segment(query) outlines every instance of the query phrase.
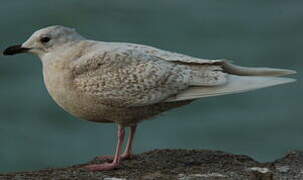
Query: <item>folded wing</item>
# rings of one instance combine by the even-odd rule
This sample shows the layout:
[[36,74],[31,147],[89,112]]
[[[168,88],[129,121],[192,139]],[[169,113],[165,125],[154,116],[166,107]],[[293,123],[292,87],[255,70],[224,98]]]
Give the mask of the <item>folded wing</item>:
[[[118,106],[141,106],[153,104],[161,102],[170,102],[202,98],[205,97],[223,95],[243,92],[291,82],[295,79],[275,77],[295,73],[295,71],[282,69],[266,68],[252,68],[237,66],[232,64],[225,60],[213,60],[201,59],[177,53],[162,50],[152,47],[143,45],[124,43],[109,43],[108,48],[104,51],[97,51],[79,59],[74,68],[75,76],[74,82],[77,89],[103,102]],[[93,86],[98,88],[89,88]]]

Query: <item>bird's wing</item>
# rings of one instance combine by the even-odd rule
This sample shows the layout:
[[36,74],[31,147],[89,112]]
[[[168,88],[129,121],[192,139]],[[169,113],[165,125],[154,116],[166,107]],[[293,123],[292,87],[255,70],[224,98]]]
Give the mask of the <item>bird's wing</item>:
[[[115,106],[129,107],[149,105],[161,102],[170,102],[194,99],[211,96],[215,96],[242,92],[261,88],[285,83],[292,82],[292,79],[284,78],[267,77],[243,76],[231,75],[234,71],[241,75],[241,67],[230,67],[226,68],[226,61],[222,60],[205,60],[170,52],[147,46],[124,43],[113,43],[102,50],[102,48],[93,53],[89,53],[75,61],[73,69],[74,77],[73,82],[77,90],[81,91],[90,96],[103,103]],[[272,69],[250,69],[244,68],[248,75],[263,74],[267,72],[284,72],[289,72]],[[226,70],[231,69],[231,72],[225,72]]]
[[83,92],[101,102],[115,106],[125,106],[129,107],[136,106],[142,106],[160,102],[188,87],[189,83],[190,73],[184,66],[162,60],[136,48],[123,46],[120,48],[110,48],[85,55],[80,58],[73,63],[73,82],[77,90]]
[[166,102],[172,102],[188,100],[201,98],[214,96],[218,96],[230,94],[240,93],[254,90],[262,88],[274,86],[282,84],[294,82],[295,80],[296,79],[280,77],[258,76],[246,76],[228,75],[228,83],[222,86],[202,86],[190,87],[175,96],[169,97],[171,98],[166,99]]
[[219,59],[213,60],[198,58],[182,54],[164,50],[156,48],[151,46],[137,44],[127,43],[126,43],[124,44],[128,46],[137,49],[142,52],[144,52],[149,55],[166,61],[179,63],[184,64],[195,64],[202,65],[204,64],[209,65],[218,64],[222,64],[228,60],[223,59]]
[[265,68],[252,68],[237,66],[232,64],[226,60],[210,60],[197,58],[177,53],[167,51],[143,45],[130,44],[151,56],[152,56],[166,61],[184,65],[190,69],[191,75],[189,82],[189,87],[173,96],[165,100],[165,102],[171,102],[195,99],[212,96],[217,96],[221,95],[238,93],[273,86],[281,84],[293,82],[295,79],[288,78],[272,77],[275,76],[281,76],[295,73],[295,71],[285,69]]

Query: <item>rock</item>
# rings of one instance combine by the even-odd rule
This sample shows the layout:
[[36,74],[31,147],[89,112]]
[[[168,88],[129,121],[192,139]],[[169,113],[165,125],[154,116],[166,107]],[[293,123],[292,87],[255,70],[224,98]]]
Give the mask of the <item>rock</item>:
[[95,163],[102,163],[104,162],[96,159],[91,161],[86,164],[77,165],[65,168],[49,169],[45,169],[37,171],[0,174],[0,180],[20,180],[29,179],[33,180],[48,179],[57,180],[61,179],[98,180],[104,179],[105,180],[171,180],[177,179],[178,180],[258,180],[303,179],[303,151],[296,151],[289,153],[284,157],[273,162],[267,163],[260,163],[245,155],[236,155],[219,151],[203,150],[165,150],[155,150],[136,155],[133,160],[127,160],[123,161],[121,166],[117,170],[102,172],[90,172],[82,168],[85,165]]
[[165,175],[164,175],[159,172],[153,172],[155,173],[150,173],[145,175],[140,178],[140,179],[145,180],[157,180],[157,179],[165,177]]
[[124,178],[120,178],[111,177],[107,178],[102,179],[104,180],[127,180]]
[[265,174],[271,171],[267,168],[253,167],[248,169],[251,171],[258,172],[262,174]]
[[200,180],[210,178],[217,178],[221,179],[220,178],[224,179],[228,176],[223,175],[219,173],[210,173],[208,174],[192,174],[188,175],[180,174],[178,176],[178,180]]
[[283,173],[287,173],[289,170],[290,169],[289,166],[276,166],[276,168],[279,172]]
[[253,167],[248,169],[251,173],[251,175],[250,179],[253,180],[273,180],[273,174],[268,168],[254,167]]

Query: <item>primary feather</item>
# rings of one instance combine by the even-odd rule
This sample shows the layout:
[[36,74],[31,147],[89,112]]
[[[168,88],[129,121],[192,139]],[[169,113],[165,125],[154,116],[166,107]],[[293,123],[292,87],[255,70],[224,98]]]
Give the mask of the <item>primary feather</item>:
[[244,92],[258,89],[277,85],[282,84],[289,83],[295,81],[294,79],[288,78],[273,77],[251,76],[243,76],[229,75],[228,78],[228,83],[224,85],[219,86],[197,87],[191,87],[178,94],[177,95],[166,100],[168,102],[180,101],[192,99],[196,99],[206,97],[224,95]]

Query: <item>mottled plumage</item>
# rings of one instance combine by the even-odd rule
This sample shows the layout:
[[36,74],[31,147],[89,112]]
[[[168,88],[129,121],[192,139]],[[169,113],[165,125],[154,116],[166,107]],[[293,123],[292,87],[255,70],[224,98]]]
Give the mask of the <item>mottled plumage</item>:
[[[176,94],[192,85],[213,85],[224,84],[226,81],[226,74],[222,72],[220,65],[212,65],[212,64],[197,66],[180,64],[172,61],[168,61],[161,59],[161,50],[145,46],[122,43],[103,43],[89,42],[99,47],[97,52],[93,52],[89,57],[82,56],[75,60],[73,64],[74,80],[75,86],[78,90],[104,100],[111,101],[112,105],[123,107],[141,106],[153,104],[161,102],[170,96]],[[165,51],[167,57],[170,53]],[[157,57],[153,55],[159,53]],[[103,49],[103,46],[108,47]]]
[[292,82],[294,79],[275,77],[290,74],[295,72],[290,70],[266,68],[251,68],[236,66],[225,60],[208,60],[171,52],[148,46],[128,43],[116,43],[87,40],[72,29],[60,26],[52,26],[37,31],[23,44],[8,48],[3,54],[10,55],[23,52],[30,52],[39,56],[43,64],[43,73],[46,86],[50,94],[59,105],[68,112],[78,117],[95,122],[114,122],[119,125],[117,149],[113,163],[87,167],[92,170],[106,170],[115,168],[119,164],[121,148],[124,136],[124,127],[131,126],[131,135],[125,152],[122,158],[131,157],[132,138],[135,132],[136,126],[140,121],[150,118],[163,112],[189,103],[198,98],[242,92],[285,83]]

